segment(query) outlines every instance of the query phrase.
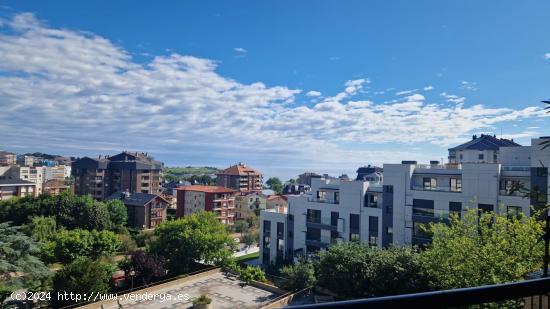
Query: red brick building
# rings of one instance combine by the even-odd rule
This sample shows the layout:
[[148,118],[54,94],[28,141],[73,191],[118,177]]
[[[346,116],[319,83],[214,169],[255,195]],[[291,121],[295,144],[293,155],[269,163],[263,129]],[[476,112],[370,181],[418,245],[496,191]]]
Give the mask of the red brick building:
[[235,220],[235,197],[238,191],[219,186],[190,185],[192,186],[183,186],[177,188],[177,209],[176,214],[178,218],[191,215],[202,210],[205,211],[215,212],[220,222],[224,224],[233,224]]

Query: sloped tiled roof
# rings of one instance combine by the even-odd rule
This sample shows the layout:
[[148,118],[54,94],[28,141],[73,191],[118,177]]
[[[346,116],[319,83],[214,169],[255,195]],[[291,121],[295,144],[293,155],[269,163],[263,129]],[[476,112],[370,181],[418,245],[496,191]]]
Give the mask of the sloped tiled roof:
[[158,197],[162,198],[164,200],[161,196],[153,194],[143,193],[137,192],[135,193],[131,193],[128,198],[123,191],[117,191],[107,198],[106,200],[112,200],[117,199],[122,201],[126,205],[139,206],[143,206],[148,203],[154,199]]
[[260,172],[241,163],[235,165],[233,165],[218,174],[233,175],[251,175],[249,174],[256,175],[261,175],[261,173]]
[[500,138],[496,138],[495,136],[487,135],[482,134],[480,137],[473,138],[472,140],[465,143],[449,149],[449,151],[470,150],[497,150],[501,147],[518,147],[522,146],[518,144],[511,140]]
[[213,193],[228,193],[237,192],[237,191],[232,189],[220,186],[216,186],[196,185],[192,185],[188,186],[182,186],[177,188],[177,190],[190,191],[202,192]]

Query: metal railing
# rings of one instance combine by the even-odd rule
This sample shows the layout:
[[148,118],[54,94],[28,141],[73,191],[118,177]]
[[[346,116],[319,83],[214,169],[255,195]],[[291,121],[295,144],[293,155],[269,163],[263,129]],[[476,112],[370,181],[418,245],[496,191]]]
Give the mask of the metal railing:
[[390,296],[362,299],[296,306],[291,306],[288,308],[450,308],[511,300],[516,300],[531,297],[548,297],[547,294],[550,293],[550,277],[517,282],[458,289]]

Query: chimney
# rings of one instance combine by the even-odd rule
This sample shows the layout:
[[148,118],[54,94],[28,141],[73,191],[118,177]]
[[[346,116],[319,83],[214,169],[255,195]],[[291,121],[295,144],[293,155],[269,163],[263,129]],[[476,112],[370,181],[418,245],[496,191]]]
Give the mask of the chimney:
[[472,141],[473,140],[477,139],[477,135],[474,134],[472,137]]

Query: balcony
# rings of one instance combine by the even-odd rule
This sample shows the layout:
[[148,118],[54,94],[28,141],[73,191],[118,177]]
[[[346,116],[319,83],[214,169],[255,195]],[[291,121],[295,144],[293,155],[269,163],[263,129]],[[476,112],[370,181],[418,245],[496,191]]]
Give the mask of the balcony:
[[459,193],[463,192],[461,190],[461,188],[441,187],[435,187],[435,188],[419,186],[412,186],[412,190],[417,191],[423,191],[442,192]]
[[306,221],[306,226],[308,227],[324,229],[331,230],[337,230],[337,225],[332,225],[332,221],[331,218],[327,218],[323,217],[318,221],[307,221],[307,218]]
[[[390,308],[467,308],[474,305],[479,305],[509,300],[514,300],[523,299],[525,302],[525,308],[547,308],[548,298],[547,294],[550,293],[550,278],[542,278],[518,282],[490,285],[467,288],[399,295],[342,301],[314,304],[293,306],[293,308],[371,308],[375,309]],[[479,306],[481,309],[485,306]]]
[[308,202],[322,203],[329,204],[339,204],[339,200],[323,199],[318,198],[314,197],[308,197]]

